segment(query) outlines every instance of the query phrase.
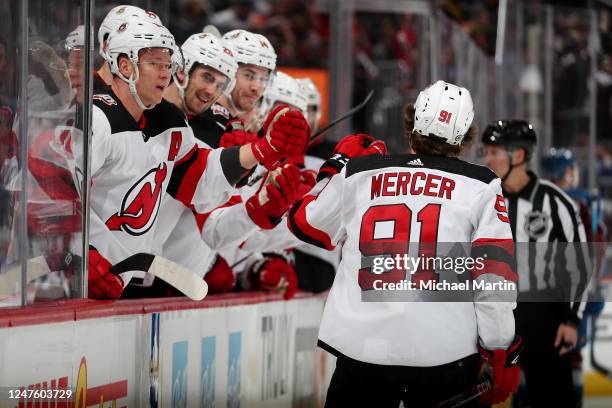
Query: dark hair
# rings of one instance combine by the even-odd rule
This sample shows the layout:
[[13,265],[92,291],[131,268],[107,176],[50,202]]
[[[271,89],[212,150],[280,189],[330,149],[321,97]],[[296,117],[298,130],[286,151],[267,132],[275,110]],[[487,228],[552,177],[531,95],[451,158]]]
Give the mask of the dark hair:
[[475,125],[470,126],[460,145],[452,145],[426,137],[417,132],[412,130],[414,126],[415,109],[413,103],[408,103],[404,109],[404,114],[405,138],[407,146],[411,148],[416,154],[446,156],[459,156],[465,149],[469,148],[476,138],[478,133],[477,126]]

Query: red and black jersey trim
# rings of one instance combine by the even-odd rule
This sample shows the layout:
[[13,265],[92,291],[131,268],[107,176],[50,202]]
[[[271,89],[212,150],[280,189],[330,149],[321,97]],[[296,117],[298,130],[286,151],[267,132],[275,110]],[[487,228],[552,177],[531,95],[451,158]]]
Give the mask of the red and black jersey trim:
[[515,245],[513,239],[488,239],[484,238],[472,242],[471,257],[474,259],[481,259],[483,267],[479,269],[474,267],[472,271],[472,278],[475,279],[480,276],[486,274],[494,274],[513,282],[518,282],[517,265],[515,255]]
[[195,147],[180,160],[176,162],[168,185],[167,192],[174,198],[188,206],[191,204],[196,189],[202,176],[206,169],[208,156],[211,151],[210,149],[206,149]]
[[[489,168],[464,161],[454,157],[403,154],[401,155],[371,155],[354,158],[349,161],[346,167],[346,176],[347,178],[355,174],[366,171],[386,168],[391,167],[398,167],[440,170],[451,173],[471,178],[482,182],[488,184],[498,177]],[[418,164],[412,164],[418,160]]]
[[306,218],[306,206],[317,198],[315,196],[307,195],[295,203],[289,213],[288,218],[288,225],[290,230],[296,237],[302,241],[321,248],[329,250],[333,250],[335,247],[331,242],[330,237],[325,233],[309,225]]

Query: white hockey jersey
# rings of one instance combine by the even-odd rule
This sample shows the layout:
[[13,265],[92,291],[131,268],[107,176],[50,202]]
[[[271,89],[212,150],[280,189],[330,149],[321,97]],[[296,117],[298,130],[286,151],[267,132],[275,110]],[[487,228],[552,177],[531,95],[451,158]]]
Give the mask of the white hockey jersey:
[[[108,93],[95,95],[92,119],[91,202],[90,244],[114,265],[134,253],[143,252],[151,253],[156,246],[156,223],[165,221],[158,218],[158,213],[166,192],[185,205],[192,205],[201,212],[209,211],[226,201],[234,189],[226,177],[223,166],[223,149],[214,150],[197,148],[191,128],[187,125],[184,115],[175,106],[164,100],[154,108],[145,112],[138,124],[109,88]],[[123,274],[126,283],[131,277]]]
[[[454,158],[410,155],[386,156],[372,155],[351,160],[342,172],[328,180],[323,180],[307,195],[293,206],[288,218],[289,226],[295,235],[305,242],[330,249],[342,243],[342,259],[326,304],[319,334],[319,345],[334,354],[373,364],[413,366],[432,366],[448,363],[477,352],[477,340],[488,348],[506,348],[514,338],[514,320],[512,311],[516,294],[516,277],[512,237],[499,180],[489,169]],[[475,291],[463,302],[419,302],[363,301],[362,296],[367,293],[371,294],[378,287],[374,280],[383,279],[388,282],[415,281],[417,274],[412,274],[400,265],[377,275],[367,260],[377,256],[402,256],[408,251],[409,242],[418,243],[409,247],[419,247],[440,248],[440,243],[468,243],[473,253],[486,248],[492,256],[483,261],[482,268],[470,271],[473,281],[497,282],[510,288],[510,301],[502,302],[487,301],[488,291]]]

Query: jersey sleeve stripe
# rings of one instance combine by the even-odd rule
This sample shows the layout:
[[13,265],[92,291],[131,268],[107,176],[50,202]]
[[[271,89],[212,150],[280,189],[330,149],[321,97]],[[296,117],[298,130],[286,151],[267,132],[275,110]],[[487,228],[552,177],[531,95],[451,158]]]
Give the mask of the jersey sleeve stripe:
[[487,274],[491,274],[499,276],[509,281],[516,283],[518,282],[518,276],[515,271],[508,263],[504,262],[497,261],[492,259],[487,259],[482,262],[483,266],[482,268],[473,268],[471,275],[474,280],[483,275]]
[[309,224],[306,217],[306,208],[309,203],[315,200],[315,196],[308,195],[295,203],[288,216],[288,224],[289,228],[298,239],[316,246],[329,250],[336,248],[332,245],[330,237],[324,232],[317,229]]
[[207,160],[210,150],[195,147],[186,155],[184,159],[176,163],[168,186],[167,192],[173,197],[186,205],[190,205],[202,175],[206,171]]

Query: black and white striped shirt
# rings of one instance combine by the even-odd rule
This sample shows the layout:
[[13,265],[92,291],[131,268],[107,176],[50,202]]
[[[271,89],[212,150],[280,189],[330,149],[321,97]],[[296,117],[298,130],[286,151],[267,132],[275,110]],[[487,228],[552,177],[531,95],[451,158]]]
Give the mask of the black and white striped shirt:
[[568,301],[568,307],[564,317],[566,321],[578,323],[582,313],[590,269],[590,264],[586,244],[586,235],[577,206],[567,194],[551,182],[544,180],[529,172],[531,180],[519,193],[504,192],[510,220],[513,237],[516,242],[517,269],[519,276],[519,301]]

